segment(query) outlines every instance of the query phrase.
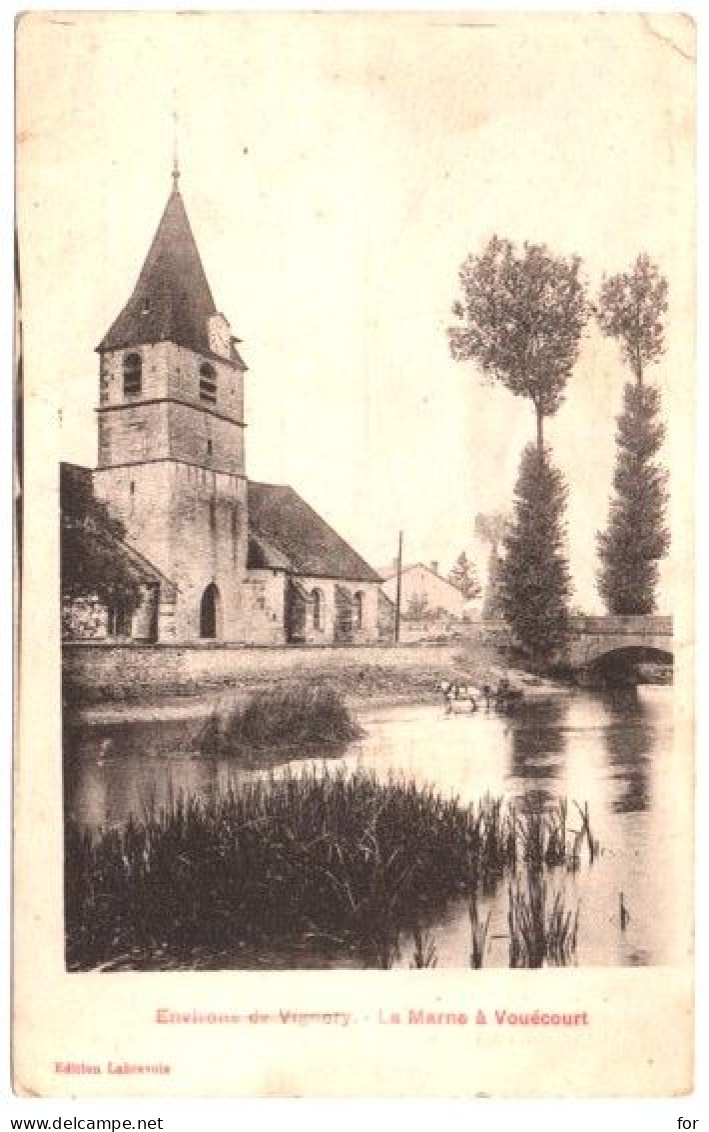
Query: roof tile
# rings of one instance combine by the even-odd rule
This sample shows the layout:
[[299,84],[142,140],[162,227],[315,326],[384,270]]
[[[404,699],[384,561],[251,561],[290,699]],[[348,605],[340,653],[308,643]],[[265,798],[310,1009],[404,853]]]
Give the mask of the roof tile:
[[199,352],[211,353],[208,332],[208,318],[217,311],[180,193],[174,189],[169,198],[132,295],[98,347],[99,351],[119,349],[159,341],[171,341]]
[[254,538],[263,546],[267,545],[287,562],[291,572],[299,575],[337,578],[345,580],[379,582],[379,576],[291,487],[248,482],[248,506],[249,532],[252,537],[248,565],[253,568],[265,560],[255,554],[256,546]]

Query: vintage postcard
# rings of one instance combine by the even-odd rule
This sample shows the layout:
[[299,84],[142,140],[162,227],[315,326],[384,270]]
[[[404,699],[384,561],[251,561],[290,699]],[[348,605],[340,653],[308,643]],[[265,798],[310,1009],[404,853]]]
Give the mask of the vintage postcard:
[[694,712],[695,29],[683,14],[54,12],[24,13],[16,24],[19,725],[15,768],[14,1087],[21,1096],[677,1096],[693,1090]]

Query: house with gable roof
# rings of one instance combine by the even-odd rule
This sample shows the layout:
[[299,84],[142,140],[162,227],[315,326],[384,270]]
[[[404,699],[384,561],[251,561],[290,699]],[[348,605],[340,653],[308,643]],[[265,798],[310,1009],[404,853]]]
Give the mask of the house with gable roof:
[[[429,566],[421,562],[401,566],[400,594],[401,612],[404,617],[412,615],[415,609],[417,618],[427,613],[431,615],[438,613],[458,619],[462,618],[465,610],[466,598],[460,589],[439,573],[437,562],[431,562]],[[382,589],[391,600],[396,600],[397,574],[394,563],[391,569],[383,572],[384,578]]]

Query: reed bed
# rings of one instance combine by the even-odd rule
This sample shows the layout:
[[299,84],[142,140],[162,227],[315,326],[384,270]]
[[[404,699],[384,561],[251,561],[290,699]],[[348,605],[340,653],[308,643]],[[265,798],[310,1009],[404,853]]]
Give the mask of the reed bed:
[[436,968],[438,960],[438,954],[434,936],[429,930],[423,929],[417,925],[413,931],[413,939],[414,947],[410,967],[414,969]]
[[351,774],[340,768],[274,775],[231,786],[213,799],[177,794],[165,808],[148,805],[142,818],[93,838],[68,821],[66,841],[67,956],[70,964],[90,968],[117,956],[134,956],[141,963],[166,953],[186,963],[197,948],[236,952],[247,943],[273,943],[289,939],[308,940],[314,945],[357,951],[368,965],[389,966],[398,945],[398,932],[412,926],[466,887],[471,846],[483,855],[496,847],[481,840],[487,808],[465,807],[430,788],[399,779],[382,780],[362,770]]
[[484,920],[480,919],[476,895],[473,891],[469,899],[469,915],[471,930],[471,941],[470,966],[475,969],[483,968],[487,945],[491,916],[490,910]]
[[509,957],[510,967],[540,968],[545,965],[565,966],[572,962],[576,954],[579,912],[578,903],[574,911],[567,908],[564,892],[558,890],[552,894],[542,871],[529,867],[525,886],[517,879],[508,886]]
[[[486,797],[473,806],[401,777],[378,778],[373,772],[335,767],[272,774],[231,785],[217,796],[199,797],[177,792],[163,808],[149,801],[141,818],[93,836],[68,820],[66,827],[65,904],[69,969],[89,969],[117,962],[140,969],[193,965],[196,954],[222,958],[221,966],[240,966],[239,956],[292,944],[353,959],[361,965],[386,968],[396,962],[402,933],[416,933],[452,899],[477,890],[478,880],[514,871],[530,837],[527,814],[506,809],[500,800]],[[420,936],[419,957],[431,966],[431,941]],[[481,964],[488,923],[476,929]],[[559,813],[551,809],[547,821],[558,824]]]
[[527,795],[517,807],[513,807],[503,824],[503,828],[511,823],[514,827],[514,831],[506,830],[506,836],[515,845],[519,862],[532,869],[538,870],[563,866],[572,871],[579,867],[585,849],[588,862],[592,865],[600,851],[599,843],[592,833],[587,802],[583,807],[574,802],[581,828],[576,829],[570,824],[567,799],[559,799],[553,807],[549,807],[543,796],[532,793]]
[[363,732],[351,714],[341,694],[329,684],[296,681],[265,688],[255,692],[245,704],[233,707],[226,711],[215,710],[207,719],[198,737],[198,748],[205,754],[232,754],[241,751],[346,743],[361,736]]

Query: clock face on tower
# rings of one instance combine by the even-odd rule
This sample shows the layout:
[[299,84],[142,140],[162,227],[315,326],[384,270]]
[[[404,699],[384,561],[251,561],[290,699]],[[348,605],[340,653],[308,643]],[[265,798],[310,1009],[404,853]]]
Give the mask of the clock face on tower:
[[228,359],[230,356],[231,344],[231,334],[229,324],[224,316],[220,313],[216,313],[210,317],[208,324],[208,332],[210,348],[213,353],[219,356]]

